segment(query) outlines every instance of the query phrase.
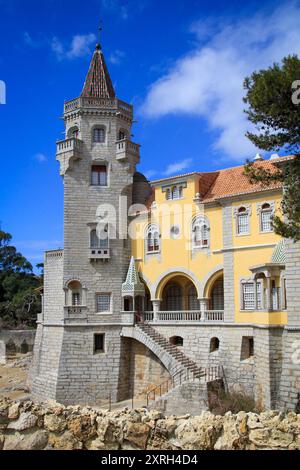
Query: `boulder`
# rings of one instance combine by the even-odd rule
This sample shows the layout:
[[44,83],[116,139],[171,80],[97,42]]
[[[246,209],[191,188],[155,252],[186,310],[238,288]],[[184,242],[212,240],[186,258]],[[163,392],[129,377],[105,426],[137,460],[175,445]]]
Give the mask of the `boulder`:
[[55,414],[50,414],[52,415],[46,415],[44,418],[44,425],[45,429],[50,431],[53,432],[59,433],[65,430],[65,429],[67,425],[65,420]]
[[33,428],[36,424],[38,419],[35,415],[30,412],[23,412],[22,414],[21,412],[19,419],[10,423],[9,422],[8,429],[19,431],[23,431],[27,429]]

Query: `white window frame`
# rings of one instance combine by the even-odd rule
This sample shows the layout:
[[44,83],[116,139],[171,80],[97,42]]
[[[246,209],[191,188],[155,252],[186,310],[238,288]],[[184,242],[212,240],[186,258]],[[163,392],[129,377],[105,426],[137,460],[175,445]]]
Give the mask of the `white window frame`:
[[[236,235],[239,236],[245,236],[250,235],[250,221],[251,211],[252,213],[251,205],[241,205],[239,206],[234,208],[234,215],[236,222]],[[246,217],[247,222],[246,226],[247,230],[241,232],[240,229],[240,221],[242,217]]]
[[[270,212],[271,218],[274,216],[275,210],[275,202],[273,201],[263,201],[265,202],[258,203],[257,206],[257,213],[259,217],[259,229],[260,233],[271,233],[274,231],[272,226],[271,219],[270,222],[270,228],[267,230],[264,229],[263,224],[263,215]],[[268,207],[266,208],[263,207],[267,205]]]
[[[264,296],[263,281],[262,279],[256,280],[251,279],[241,280],[241,306],[240,304],[241,311],[264,311]],[[249,292],[248,293],[253,296],[253,307],[246,307],[245,292],[245,286],[253,286],[253,293]],[[249,299],[248,302],[252,302]]]
[[162,191],[165,192],[166,196],[165,196],[167,201],[181,200],[184,198],[183,194],[183,190],[187,187],[187,183],[184,182],[176,184],[166,187],[162,188]]
[[[92,166],[91,167],[91,186],[98,188],[108,188],[109,186],[109,176],[108,165],[105,163],[101,163],[93,162]],[[107,171],[103,172],[97,171],[98,172],[94,171],[93,170],[94,167],[105,167]],[[105,184],[101,184],[101,176],[99,178],[99,174],[100,175],[104,174],[105,174],[106,178],[105,179]],[[98,176],[97,182],[97,183],[94,182],[94,178],[93,174],[97,174]]]
[[[96,314],[99,315],[111,314],[112,312],[112,293],[106,292],[98,292],[95,297],[96,307]],[[99,312],[98,305],[99,307],[99,302],[98,298],[102,296],[105,297],[103,296],[109,297],[109,309],[107,310],[100,310]]]

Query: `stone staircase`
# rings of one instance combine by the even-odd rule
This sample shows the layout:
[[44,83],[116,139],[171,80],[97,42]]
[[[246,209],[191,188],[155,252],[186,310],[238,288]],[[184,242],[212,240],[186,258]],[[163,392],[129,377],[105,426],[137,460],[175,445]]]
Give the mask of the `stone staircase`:
[[[182,379],[182,374],[180,374],[180,371],[184,372],[185,377],[189,377],[191,379],[199,379],[206,376],[206,369],[200,367],[192,360],[185,355],[179,348],[175,346],[170,344],[168,340],[162,335],[156,331],[153,327],[148,324],[144,323],[137,324],[135,328],[139,329],[143,334],[147,336],[149,340],[155,343],[163,352],[168,354],[177,366],[173,367],[174,385],[177,385]],[[158,355],[159,358],[162,355]]]

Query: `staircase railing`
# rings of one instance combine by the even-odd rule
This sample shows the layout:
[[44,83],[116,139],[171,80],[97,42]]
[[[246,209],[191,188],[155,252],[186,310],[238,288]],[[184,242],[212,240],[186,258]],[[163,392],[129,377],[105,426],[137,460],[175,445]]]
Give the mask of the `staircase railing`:
[[225,376],[223,366],[217,365],[219,366],[213,366],[208,368],[202,369],[200,374],[189,370],[180,370],[174,374],[171,378],[165,381],[158,385],[154,386],[151,390],[147,392],[146,397],[147,406],[149,406],[150,400],[155,401],[157,397],[161,397],[177,386],[182,384],[183,382],[194,381],[200,377],[204,377],[206,383],[221,379]]

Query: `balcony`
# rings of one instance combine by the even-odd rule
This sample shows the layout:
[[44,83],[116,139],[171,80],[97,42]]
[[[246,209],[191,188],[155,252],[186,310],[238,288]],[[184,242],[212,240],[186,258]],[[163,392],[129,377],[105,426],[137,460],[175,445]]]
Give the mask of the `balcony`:
[[127,139],[125,139],[116,142],[116,159],[119,161],[132,161],[136,163],[139,163],[140,159],[140,145],[137,144]]
[[73,162],[80,159],[82,155],[83,143],[82,141],[76,138],[70,138],[65,140],[57,142],[56,158],[60,163],[61,167],[60,168],[60,175],[64,176],[68,169],[72,166]]
[[104,248],[91,248],[90,251],[90,259],[93,260],[109,260],[110,258],[110,249],[108,248],[102,249]]
[[155,313],[153,312],[144,312],[143,317],[144,321],[148,322],[163,323],[174,323],[181,322],[185,323],[194,322],[224,322],[224,310],[207,310],[205,311],[159,311]]
[[87,307],[85,306],[65,306],[64,309],[64,320],[82,320],[87,318],[87,313],[86,315],[87,309]]

